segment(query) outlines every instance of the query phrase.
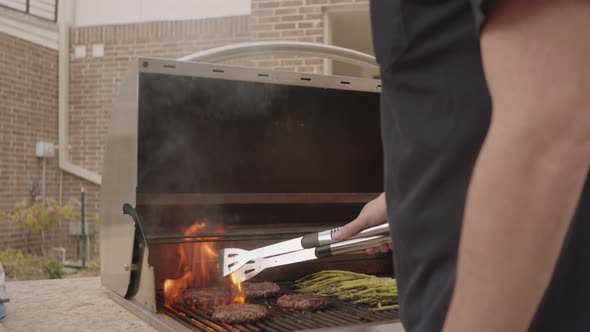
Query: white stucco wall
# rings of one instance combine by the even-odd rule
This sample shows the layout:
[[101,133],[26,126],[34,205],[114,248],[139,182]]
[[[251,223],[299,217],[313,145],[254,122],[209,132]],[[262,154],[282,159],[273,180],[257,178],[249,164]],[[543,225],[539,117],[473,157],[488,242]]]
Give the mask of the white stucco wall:
[[111,24],[130,23],[154,21],[195,19],[249,14],[251,9],[251,0],[99,0],[75,0],[75,26],[81,26],[104,25]]

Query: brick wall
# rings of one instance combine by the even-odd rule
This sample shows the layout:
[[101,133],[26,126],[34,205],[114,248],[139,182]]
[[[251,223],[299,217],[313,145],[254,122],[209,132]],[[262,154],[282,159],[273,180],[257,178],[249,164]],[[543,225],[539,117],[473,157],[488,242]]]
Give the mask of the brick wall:
[[[149,56],[167,58],[176,58],[201,50],[228,44],[247,41],[274,40],[290,40],[316,42],[323,42],[323,10],[324,6],[360,3],[366,3],[366,0],[252,0],[252,15],[186,21],[146,23],[73,28],[70,34],[71,51],[70,84],[70,155],[73,162],[97,172],[101,173],[105,134],[108,129],[111,109],[118,90],[118,86],[131,60],[138,56]],[[308,57],[280,56],[265,56],[230,62],[236,64],[281,70],[318,73],[323,71],[323,59]],[[93,44],[104,44],[104,57],[94,57],[90,55]],[[83,58],[74,58],[74,46],[86,46],[87,56]]]
[[[108,129],[113,102],[116,97],[121,80],[131,60],[138,56],[176,58],[196,51],[238,42],[265,40],[290,40],[316,42],[323,42],[323,10],[325,6],[368,2],[366,0],[252,0],[252,15],[186,21],[146,23],[72,28],[70,32],[70,55],[69,152],[73,163],[101,174],[105,136]],[[57,113],[56,84],[57,54],[48,50],[34,51],[37,47],[4,36],[0,43],[23,44],[21,52],[34,54],[44,59],[30,58],[28,67],[23,64],[16,64],[21,68],[29,68],[29,72],[21,70],[15,77],[27,76],[29,80],[19,87],[2,79],[1,92],[3,101],[11,104],[10,108],[2,107],[2,116],[10,116],[13,122],[23,121],[28,116],[30,120],[22,129],[11,124],[10,129],[15,134],[5,135],[2,128],[0,147],[3,158],[0,163],[0,208],[13,204],[12,196],[22,196],[26,194],[26,184],[38,176],[40,167],[34,157],[34,142],[40,138],[57,141]],[[277,56],[270,55],[229,62],[254,67],[303,72],[323,72],[323,59],[311,57]],[[92,218],[98,214],[99,200],[99,187],[67,174],[63,174],[63,197],[78,197],[81,185],[85,187],[87,194],[87,215]],[[35,116],[22,100],[32,103],[39,99],[33,94],[38,90],[48,91],[47,110]],[[14,236],[12,231],[0,233],[5,239],[0,238],[0,250],[4,243],[22,242],[22,235]],[[51,160],[51,194],[57,190],[59,174],[55,166],[56,160]],[[104,57],[92,57],[91,51],[93,44],[104,44]],[[85,46],[87,57],[74,58],[74,46]],[[51,63],[51,69],[40,72],[38,63]],[[24,175],[15,175],[24,163],[28,166]],[[36,127],[38,118],[43,119],[44,131]],[[20,91],[26,87],[34,92],[31,96]],[[11,158],[4,160],[5,151],[10,152]],[[16,106],[24,111],[15,114]],[[4,56],[0,61],[4,67],[6,61]],[[1,44],[1,51],[9,44]],[[5,101],[8,95],[13,95],[9,101]],[[0,73],[6,72],[6,68],[1,68]],[[70,248],[73,242],[66,240]],[[7,122],[1,119],[0,126]],[[17,157],[27,161],[16,161]]]
[[[11,36],[0,33],[0,202],[0,210],[9,211],[19,202],[30,198],[30,190],[32,183],[40,184],[42,165],[40,160],[35,157],[35,143],[39,141],[57,142],[57,52],[22,40]],[[25,250],[27,233],[4,220],[0,220],[0,250],[10,247]],[[57,165],[57,158],[48,159],[46,192],[48,197],[59,199],[59,173]],[[65,242],[65,224],[59,229],[47,234],[48,248]],[[36,253],[40,253],[40,236],[32,234],[30,238],[30,248]]]

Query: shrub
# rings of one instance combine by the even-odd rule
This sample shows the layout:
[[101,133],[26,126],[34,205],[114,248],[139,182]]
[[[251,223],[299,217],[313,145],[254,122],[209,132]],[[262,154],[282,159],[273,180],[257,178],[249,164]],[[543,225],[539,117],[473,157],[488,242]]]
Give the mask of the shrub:
[[100,261],[98,260],[94,260],[88,264],[87,269],[88,270],[92,272],[100,272]]
[[18,279],[23,280],[29,279],[35,270],[37,262],[37,258],[30,254],[26,254],[19,250],[9,248],[3,251],[0,251],[0,261],[2,264],[6,274],[9,277]]
[[8,213],[3,213],[2,217],[9,220],[15,225],[29,229],[32,233],[38,233],[50,231],[59,225],[62,219],[70,219],[76,216],[75,207],[75,202],[71,201],[64,205],[59,205],[55,200],[48,198],[45,207],[41,202],[39,197],[36,197],[34,202],[23,201],[16,205],[15,209]]
[[58,261],[54,259],[42,257],[40,261],[40,267],[41,271],[47,278],[52,279],[59,279],[63,277],[63,270],[62,272],[63,265]]
[[[25,228],[30,232],[38,234],[49,232],[59,226],[63,219],[72,219],[78,216],[75,210],[77,202],[72,200],[65,205],[61,205],[53,199],[47,198],[45,206],[41,201],[41,197],[38,196],[31,200],[25,200],[18,203],[12,211],[8,212],[0,212],[0,219],[5,219],[19,227]],[[42,237],[41,248],[45,256],[45,248],[44,237]],[[27,235],[27,248],[30,250]]]

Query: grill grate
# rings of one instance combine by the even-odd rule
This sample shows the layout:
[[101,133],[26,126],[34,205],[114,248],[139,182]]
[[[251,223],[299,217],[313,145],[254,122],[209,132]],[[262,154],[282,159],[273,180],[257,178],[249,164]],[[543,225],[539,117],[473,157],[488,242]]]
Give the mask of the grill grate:
[[[160,311],[180,321],[194,329],[202,331],[223,332],[277,332],[298,331],[311,329],[350,326],[373,322],[384,322],[398,319],[397,310],[392,310],[373,312],[369,311],[367,306],[355,305],[332,298],[330,300],[331,306],[324,310],[312,312],[299,312],[286,310],[274,305],[274,299],[260,299],[247,302],[265,305],[270,310],[267,318],[257,323],[229,325],[213,319],[207,311],[196,309],[182,305],[172,305],[171,307],[164,305],[164,299],[162,294],[158,294],[157,298]],[[291,288],[282,286],[283,290]]]

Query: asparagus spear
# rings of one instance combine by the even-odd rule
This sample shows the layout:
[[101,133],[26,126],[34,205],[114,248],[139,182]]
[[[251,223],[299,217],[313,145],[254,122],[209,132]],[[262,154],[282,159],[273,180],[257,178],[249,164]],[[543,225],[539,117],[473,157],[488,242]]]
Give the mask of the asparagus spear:
[[349,301],[356,304],[364,304],[371,306],[371,310],[377,311],[397,309],[397,286],[394,278],[384,278],[346,271],[334,270],[328,270],[312,274],[296,281],[295,284],[299,292],[308,293],[324,296],[333,296],[345,301]]

